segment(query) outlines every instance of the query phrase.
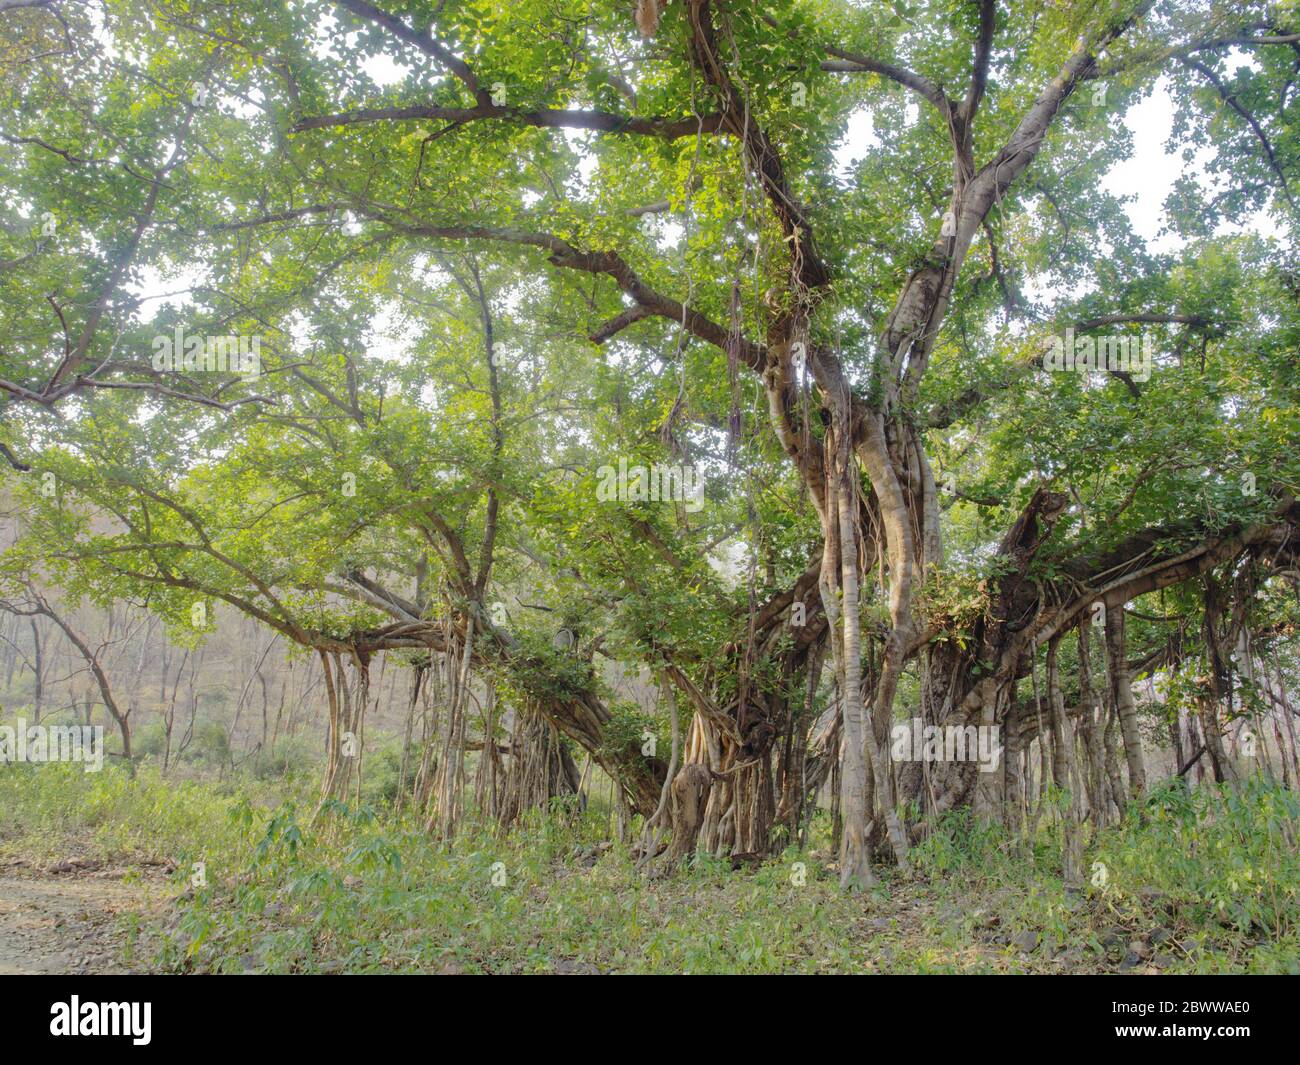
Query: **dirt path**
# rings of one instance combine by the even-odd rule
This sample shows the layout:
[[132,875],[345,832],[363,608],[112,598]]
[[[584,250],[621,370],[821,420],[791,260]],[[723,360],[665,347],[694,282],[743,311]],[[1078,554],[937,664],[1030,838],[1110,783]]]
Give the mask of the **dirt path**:
[[145,960],[136,956],[132,915],[142,915],[160,906],[160,892],[155,884],[123,881],[124,869],[98,868],[93,864],[73,861],[42,868],[19,866],[0,867],[0,975],[75,974],[116,974],[145,972]]

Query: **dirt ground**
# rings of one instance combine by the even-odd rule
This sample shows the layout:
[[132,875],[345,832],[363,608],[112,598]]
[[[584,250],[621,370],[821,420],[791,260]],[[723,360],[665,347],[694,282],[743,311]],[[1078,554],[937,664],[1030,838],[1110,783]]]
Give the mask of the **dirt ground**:
[[82,974],[121,974],[147,971],[137,948],[135,931],[146,916],[162,908],[161,875],[136,875],[127,880],[127,869],[73,858],[38,867],[19,861],[0,866],[0,975]]

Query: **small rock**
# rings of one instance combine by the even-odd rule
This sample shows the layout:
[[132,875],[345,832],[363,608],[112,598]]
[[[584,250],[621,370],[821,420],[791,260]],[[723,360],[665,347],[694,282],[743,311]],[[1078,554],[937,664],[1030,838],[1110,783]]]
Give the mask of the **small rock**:
[[1012,941],[1015,946],[1025,953],[1029,953],[1036,949],[1039,943],[1040,938],[1038,933],[1033,931],[1027,931],[1019,934]]
[[73,858],[75,859],[66,859],[53,864],[49,868],[49,872],[56,875],[73,872],[86,867],[88,863],[81,859]]
[[1129,951],[1120,963],[1117,971],[1124,972],[1130,971],[1138,966],[1142,960],[1136,953]]

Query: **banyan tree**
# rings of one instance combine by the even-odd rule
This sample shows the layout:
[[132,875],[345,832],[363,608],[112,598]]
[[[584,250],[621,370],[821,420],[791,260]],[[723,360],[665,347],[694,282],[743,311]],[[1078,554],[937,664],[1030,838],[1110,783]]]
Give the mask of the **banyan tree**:
[[[1270,773],[1300,781],[1285,668],[1297,576],[1296,362],[1300,293],[1293,253],[1297,29],[1286,5],[1113,2],[1001,4],[705,0],[171,5],[113,12],[105,33],[129,27],[141,47],[170,55],[157,110],[175,152],[116,218],[122,262],[205,263],[203,315],[268,333],[260,381],[174,381],[112,351],[104,321],[122,278],[100,271],[104,307],[52,355],[30,336],[2,387],[37,419],[73,394],[112,399],[112,383],[164,404],[196,404],[220,441],[200,472],[162,487],[9,448],[18,466],[50,469],[117,520],[118,543],[86,534],[67,559],[103,584],[222,599],[320,654],[335,733],[355,732],[372,656],[400,653],[413,673],[410,707],[442,713],[408,770],[434,833],[451,834],[469,802],[508,822],[563,795],[583,795],[598,768],[648,826],[642,848],[677,860],[696,848],[744,859],[801,839],[815,803],[833,808],[843,885],[868,884],[950,811],[966,809],[1023,830],[1048,813],[1061,822],[1067,877],[1078,877],[1081,840],[1140,802],[1162,778],[1234,780],[1245,726],[1261,737]],[[1139,232],[1105,179],[1135,148],[1127,115],[1154,100],[1165,110],[1174,148],[1208,145],[1204,180],[1175,181],[1164,205],[1172,246]],[[597,493],[598,470],[630,466],[698,471],[703,497]],[[94,171],[27,142],[8,157],[37,207]],[[913,757],[912,735],[997,736],[999,759]],[[259,506],[278,530],[269,549],[222,543]],[[372,324],[396,313],[418,338],[394,356]],[[327,793],[344,795],[348,770],[332,739]],[[636,700],[611,689],[613,666],[641,677]],[[56,121],[73,138],[82,101],[72,90]],[[43,88],[35,73],[7,88],[17,106]],[[1158,777],[1150,752],[1169,745],[1177,763]],[[84,438],[82,455],[132,445]],[[22,32],[54,32],[29,11]],[[117,309],[134,342],[149,332]]]

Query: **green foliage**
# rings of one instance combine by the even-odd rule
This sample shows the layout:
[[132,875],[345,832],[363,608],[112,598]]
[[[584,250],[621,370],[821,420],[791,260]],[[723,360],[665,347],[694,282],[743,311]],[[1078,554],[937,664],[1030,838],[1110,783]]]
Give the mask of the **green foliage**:
[[[1046,834],[1031,848],[966,815],[949,815],[913,852],[919,880],[889,879],[886,891],[865,897],[841,894],[821,852],[789,850],[746,875],[704,855],[669,880],[646,880],[621,846],[603,849],[603,813],[580,819],[534,816],[505,837],[471,827],[452,847],[431,846],[418,821],[336,801],[312,828],[298,800],[282,801],[245,783],[236,790],[165,780],[146,768],[134,782],[118,770],[90,775],[57,767],[0,769],[0,801],[10,813],[0,855],[58,855],[70,840],[92,855],[139,862],[172,859],[180,914],[152,962],[170,970],[230,972],[545,972],[560,966],[618,972],[1042,972],[1111,970],[1131,939],[1150,940],[1171,971],[1296,972],[1300,965],[1300,859],[1295,842],[1300,813],[1295,795],[1257,781],[1236,792],[1157,791],[1142,810],[1095,841],[1085,860],[1106,864],[1106,883],[1070,897],[1059,879],[1059,843]],[[208,886],[195,891],[188,883],[193,861],[205,861]],[[1027,952],[1015,944],[1028,933],[1041,944]],[[816,819],[813,839],[825,843],[826,821]]]
[[603,741],[602,753],[609,758],[614,758],[633,748],[640,749],[646,741],[645,734],[649,733],[655,736],[656,750],[670,751],[671,737],[667,718],[657,719],[646,714],[637,704],[624,700],[613,700],[607,705],[611,716],[602,733]]

